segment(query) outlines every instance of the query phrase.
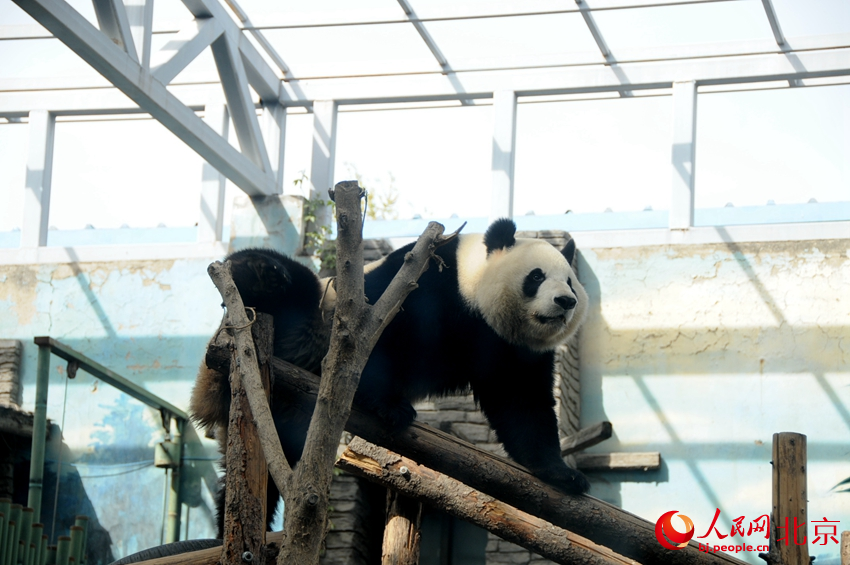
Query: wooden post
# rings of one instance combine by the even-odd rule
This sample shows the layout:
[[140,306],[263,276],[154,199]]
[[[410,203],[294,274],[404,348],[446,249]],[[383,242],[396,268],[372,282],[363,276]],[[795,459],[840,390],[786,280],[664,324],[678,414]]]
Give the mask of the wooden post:
[[422,504],[391,489],[387,489],[387,518],[385,526],[382,550],[382,565],[419,565],[420,539],[421,539],[420,526],[422,511]]
[[[254,565],[264,565],[265,524],[266,510],[268,469],[249,404],[237,366],[242,352],[235,348],[232,352],[230,377],[231,389],[231,405],[228,429],[226,460],[226,487],[224,532],[221,558],[223,564],[240,564],[250,562]],[[251,326],[264,388],[268,399],[273,336],[273,324],[271,316],[259,313]]]
[[773,467],[773,494],[771,544],[770,554],[760,554],[770,565],[809,565],[807,530],[807,482],[806,478],[807,454],[806,436],[798,433],[784,432],[774,434],[772,447]]
[[841,565],[850,565],[850,531],[844,531],[841,535],[840,549]]

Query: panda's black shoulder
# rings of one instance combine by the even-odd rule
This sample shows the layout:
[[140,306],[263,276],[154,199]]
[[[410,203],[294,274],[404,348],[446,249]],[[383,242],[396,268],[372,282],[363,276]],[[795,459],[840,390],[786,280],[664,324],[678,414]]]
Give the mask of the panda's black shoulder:
[[317,277],[313,271],[301,263],[275,250],[264,248],[249,248],[234,252],[226,258],[230,263],[232,276],[246,306],[252,306],[263,312],[275,314],[282,309],[303,308],[317,308],[321,297]]
[[[436,249],[434,253],[437,258],[431,259],[429,267],[422,275],[418,282],[420,293],[439,293],[448,298],[458,294],[457,261],[458,239],[454,240]],[[403,265],[405,256],[415,247],[415,242],[404,246],[392,252],[384,258],[379,266],[375,268],[366,275],[366,294],[372,304],[377,300]]]

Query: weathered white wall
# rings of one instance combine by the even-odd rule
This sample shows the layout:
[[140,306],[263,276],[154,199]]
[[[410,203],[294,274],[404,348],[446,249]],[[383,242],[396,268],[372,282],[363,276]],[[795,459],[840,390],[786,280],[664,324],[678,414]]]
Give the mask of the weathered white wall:
[[[745,515],[745,523],[770,511],[771,489],[770,446],[773,432],[796,431],[809,436],[809,516],[842,521],[839,530],[850,529],[850,494],[830,490],[850,474],[850,367],[850,239],[795,242],[582,249],[580,275],[592,299],[592,309],[581,338],[583,426],[610,419],[616,435],[593,451],[660,451],[664,462],[660,472],[594,472],[592,493],[652,521],[671,509],[692,517],[699,536],[706,531],[716,508],[722,509],[718,529],[729,533],[732,519]],[[184,409],[206,342],[221,319],[220,298],[206,274],[206,266],[219,255],[189,259],[0,265],[0,337],[23,340],[24,405],[32,408],[36,355],[32,336],[51,335]],[[142,464],[153,456],[153,444],[161,438],[157,415],[81,373],[65,393],[64,363],[54,356],[48,416],[59,424],[64,414],[65,463],[73,460],[91,506],[102,524],[111,530],[116,557],[159,542],[164,482],[162,471]],[[190,501],[190,537],[212,535],[210,490],[215,479],[214,450],[193,440],[185,491]],[[837,554],[837,544],[810,547],[811,554]],[[132,521],[126,517],[127,503],[134,509]]]
[[[790,430],[808,435],[809,519],[842,520],[838,530],[850,529],[850,494],[830,490],[850,474],[850,274],[850,239],[793,242],[583,249],[580,275],[590,295],[593,309],[581,336],[582,390],[582,426],[609,419],[616,435],[592,451],[660,451],[664,463],[660,472],[595,473],[592,493],[652,521],[673,509],[692,518],[699,537],[707,531],[717,507],[721,509],[718,531],[729,535],[733,519],[745,515],[744,526],[771,509],[771,434]],[[839,553],[837,544],[809,546],[811,555]],[[761,540],[754,534],[744,540],[754,544]],[[814,528],[809,525],[809,542],[814,539]]]

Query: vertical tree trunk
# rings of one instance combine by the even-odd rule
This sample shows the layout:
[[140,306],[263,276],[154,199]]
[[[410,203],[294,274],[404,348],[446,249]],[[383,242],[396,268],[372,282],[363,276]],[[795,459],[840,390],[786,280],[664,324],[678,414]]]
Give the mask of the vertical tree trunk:
[[252,565],[264,565],[265,524],[266,510],[268,470],[237,362],[239,355],[245,356],[256,355],[260,365],[260,374],[268,398],[273,336],[273,325],[271,316],[260,313],[251,327],[256,347],[255,351],[233,349],[230,377],[231,387],[231,406],[227,440],[225,516],[222,555],[222,564],[241,564],[248,560],[248,552]]
[[382,565],[418,565],[420,549],[420,527],[422,511],[422,503],[405,496],[392,489],[387,489],[387,518],[385,526],[382,550]]

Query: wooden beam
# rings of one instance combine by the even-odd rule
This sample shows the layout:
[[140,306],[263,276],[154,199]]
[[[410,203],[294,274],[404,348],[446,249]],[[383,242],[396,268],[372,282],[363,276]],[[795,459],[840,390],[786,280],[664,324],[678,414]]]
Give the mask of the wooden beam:
[[611,437],[613,429],[610,422],[604,421],[580,430],[576,433],[562,439],[560,443],[561,455],[564,456],[580,451],[597,444]]
[[[540,481],[521,466],[417,421],[406,429],[390,435],[381,422],[355,404],[345,429],[371,442],[385,447],[430,468],[447,475],[508,504],[589,539],[618,553],[640,562],[658,564],[744,564],[730,555],[700,552],[695,541],[682,550],[673,552],[661,547],[655,536],[655,524],[627,512],[615,506],[589,496],[566,496],[556,489]],[[275,395],[283,394],[310,411],[317,395],[319,378],[276,357],[273,361]],[[210,347],[206,357],[208,367],[227,373],[230,354]]]
[[661,464],[660,452],[633,453],[625,452],[616,452],[614,453],[595,453],[591,454],[581,453],[575,455],[577,467],[582,470],[605,471],[646,471],[659,469]]
[[447,476],[360,438],[354,438],[337,463],[339,468],[395,490],[406,496],[417,499],[454,516],[488,530],[506,540],[519,545],[555,562],[564,564],[581,563],[601,565],[637,565],[636,561],[624,557],[589,540],[515,508]]

